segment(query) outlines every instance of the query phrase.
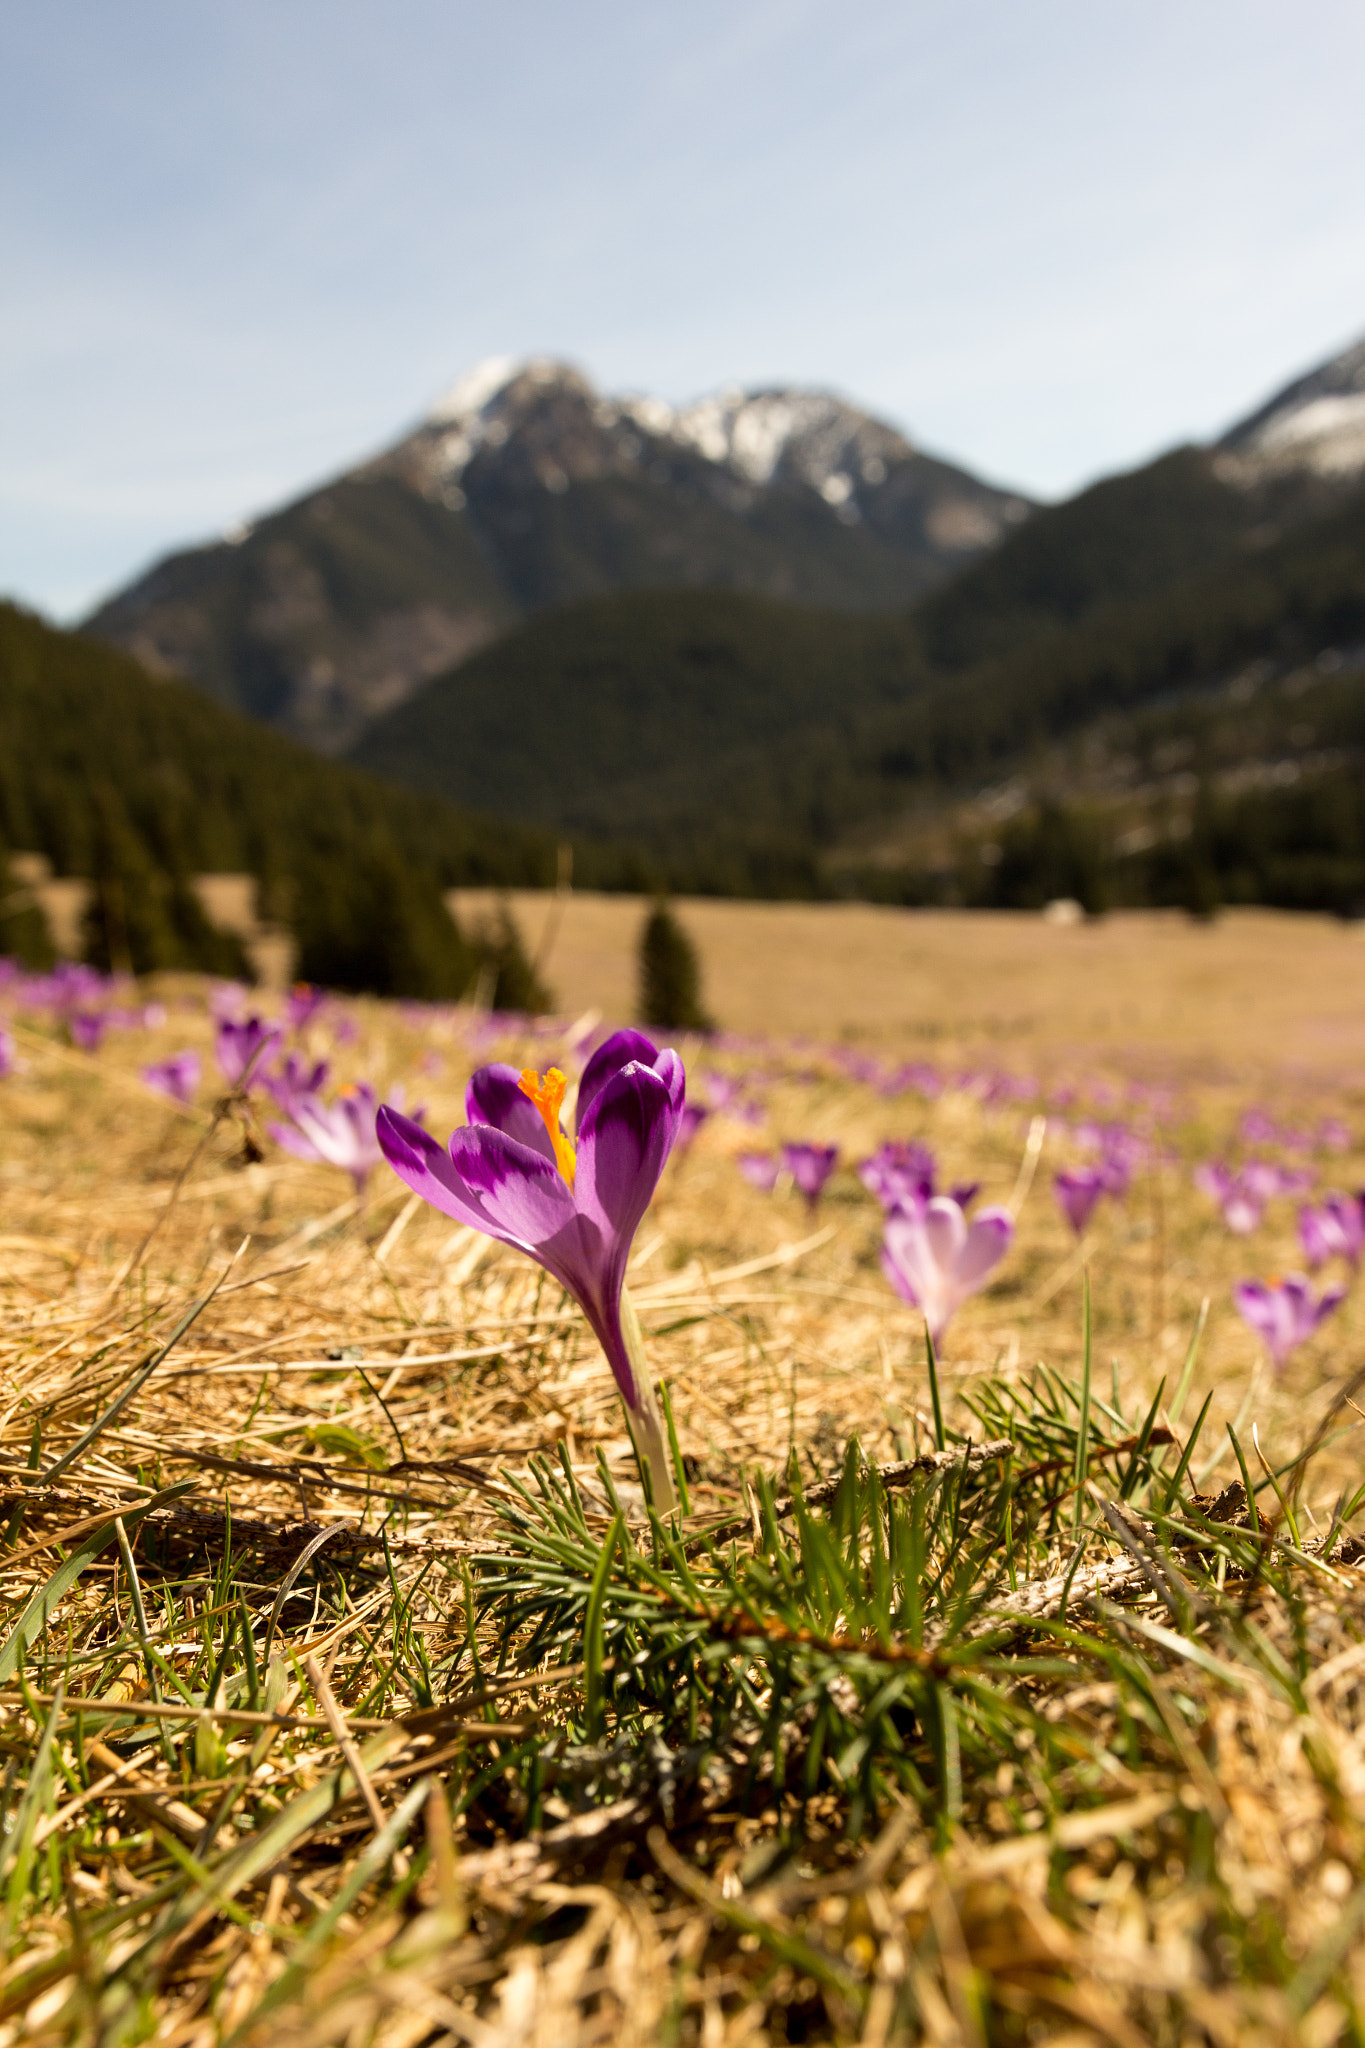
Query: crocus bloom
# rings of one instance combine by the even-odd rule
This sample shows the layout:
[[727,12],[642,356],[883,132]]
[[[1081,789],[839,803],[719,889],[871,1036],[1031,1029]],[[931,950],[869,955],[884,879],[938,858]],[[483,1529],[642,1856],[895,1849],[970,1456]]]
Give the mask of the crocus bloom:
[[1253,1280],[1238,1283],[1233,1290],[1234,1303],[1245,1321],[1264,1340],[1276,1368],[1282,1368],[1291,1354],[1345,1298],[1345,1287],[1328,1288],[1316,1300],[1309,1282],[1304,1275],[1292,1274],[1267,1283]]
[[1196,1186],[1220,1204],[1226,1226],[1237,1235],[1249,1234],[1257,1228],[1262,1218],[1265,1197],[1254,1181],[1249,1183],[1245,1175],[1235,1175],[1219,1162],[1208,1162],[1196,1168],[1193,1178]]
[[710,1113],[706,1108],[689,1101],[685,1101],[679,1117],[677,1136],[675,1141],[678,1151],[685,1151],[690,1145]]
[[1014,1219],[1005,1207],[986,1207],[969,1223],[960,1204],[948,1197],[935,1197],[920,1211],[900,1211],[886,1218],[881,1261],[884,1274],[900,1297],[923,1312],[936,1347],[958,1307],[982,1286],[1005,1254],[1014,1236]]
[[104,1015],[94,1011],[73,1010],[66,1020],[72,1044],[78,1049],[92,1054],[97,1052],[108,1027],[108,1021]]
[[324,1103],[315,1093],[296,1094],[285,1108],[291,1124],[270,1124],[270,1135],[298,1158],[333,1165],[350,1174],[358,1195],[362,1193],[369,1174],[382,1155],[376,1132],[377,1101],[374,1089],[365,1082],[343,1087],[331,1103]]
[[240,1022],[224,1017],[218,1024],[216,1043],[217,1058],[224,1077],[230,1087],[239,1087],[248,1075],[253,1079],[259,1077],[259,1057],[263,1049],[277,1042],[280,1036],[279,1026],[265,1021],[258,1016],[252,1016]]
[[567,1082],[556,1068],[543,1077],[498,1063],[480,1068],[471,1079],[465,1099],[469,1121],[442,1146],[418,1125],[385,1106],[377,1116],[378,1141],[385,1158],[407,1184],[445,1214],[527,1254],[548,1271],[580,1304],[613,1372],[640,1456],[649,1465],[656,1501],[664,1508],[674,1504],[672,1478],[663,1430],[646,1373],[633,1312],[622,1296],[630,1248],[676,1138],[685,1096],[685,1069],[676,1051],[658,1049],[638,1031],[622,1030],[609,1037],[591,1057],[580,1080],[574,1136],[564,1130],[559,1117]]
[[293,987],[285,1005],[284,1020],[288,1029],[295,1033],[301,1033],[325,1005],[328,999],[326,992],[306,982],[297,982]]
[[920,1206],[934,1196],[936,1180],[936,1162],[931,1149],[916,1141],[905,1143],[887,1141],[857,1167],[859,1177],[888,1213],[898,1208]]
[[1097,1166],[1059,1170],[1054,1177],[1054,1193],[1065,1217],[1078,1238],[1082,1235],[1100,1198],[1111,1190],[1104,1168]]
[[201,1061],[197,1051],[187,1050],[145,1067],[141,1071],[143,1082],[155,1091],[182,1105],[189,1103],[198,1089],[201,1077]]
[[326,1081],[329,1071],[328,1062],[320,1060],[310,1065],[291,1052],[275,1072],[262,1074],[264,1086],[284,1116],[292,1116],[296,1105],[300,1102],[317,1096]]
[[1299,1233],[1309,1265],[1315,1267],[1338,1255],[1356,1266],[1365,1247],[1365,1195],[1350,1197],[1331,1192],[1320,1209],[1302,1208],[1299,1214]]
[[805,1199],[810,1210],[814,1212],[824,1186],[838,1164],[839,1148],[835,1145],[822,1146],[808,1143],[795,1143],[782,1146],[782,1163],[791,1174],[795,1185]]
[[7,1029],[0,1027],[0,1078],[6,1077],[16,1070],[18,1062],[14,1039]]
[[775,1186],[780,1169],[778,1160],[770,1154],[747,1150],[737,1155],[736,1162],[745,1179],[761,1193],[771,1193]]

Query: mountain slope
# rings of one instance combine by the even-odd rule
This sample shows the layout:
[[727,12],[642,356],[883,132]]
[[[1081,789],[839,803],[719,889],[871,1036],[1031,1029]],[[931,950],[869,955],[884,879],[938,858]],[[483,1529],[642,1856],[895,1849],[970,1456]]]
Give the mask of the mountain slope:
[[550,865],[547,843],[535,833],[461,813],[442,801],[395,790],[353,769],[326,761],[185,689],[155,680],[126,655],[82,636],[59,631],[13,606],[0,603],[0,841],[47,855],[59,874],[90,874],[96,822],[92,794],[110,789],[153,854],[168,869],[195,872],[249,871],[267,879],[289,877],[321,859],[344,860],[353,849],[382,841],[399,857],[447,882],[537,880]]
[[[1365,493],[1274,538],[1246,538],[1156,590],[1048,623],[1039,612],[1005,652],[951,669],[936,663],[918,617],[875,620],[807,610],[740,595],[648,594],[569,607],[535,622],[435,682],[371,729],[355,750],[355,761],[395,780],[540,825],[638,841],[673,875],[696,887],[782,889],[826,886],[839,846],[895,838],[895,818],[969,799],[983,779],[1059,775],[1113,797],[1186,771],[1202,745],[1214,747],[1218,769],[1300,758],[1322,744],[1297,698],[1315,684],[1303,669],[1322,655],[1334,706],[1321,727],[1338,750],[1365,737]],[[1185,706],[1176,722],[1179,760],[1160,767],[1160,745],[1172,742],[1170,705]],[[1128,728],[1154,716],[1150,746]],[[1249,669],[1257,679],[1254,717],[1243,684]]]
[[727,393],[680,411],[654,398],[605,398],[564,364],[487,365],[457,385],[417,429],[379,457],[226,540],[170,557],[93,613],[87,629],[323,751],[344,752],[369,722],[530,614],[588,596],[642,588],[743,589],[856,611],[898,608],[991,546],[1029,513],[1029,503],[916,450],[898,432],[826,393]]

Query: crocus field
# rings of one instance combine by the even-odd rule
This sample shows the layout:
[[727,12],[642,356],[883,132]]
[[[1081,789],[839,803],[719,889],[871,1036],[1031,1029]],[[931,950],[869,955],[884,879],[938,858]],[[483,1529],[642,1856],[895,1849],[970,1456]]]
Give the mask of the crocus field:
[[[1323,923],[1302,940],[1342,973],[1292,977],[1263,920],[1269,1031],[1200,1021],[1190,993],[1171,1033],[1121,1026],[1158,997],[1121,920],[1111,921],[1103,1032],[1059,1019],[1048,963],[1090,933],[1040,938],[1035,1029],[1002,1028],[1028,1001],[1027,919],[981,921],[961,986],[988,990],[996,927],[1004,995],[965,1011],[824,1032],[708,991],[732,1032],[678,1041],[587,1010],[541,1020],[171,980],[150,987],[0,968],[4,1319],[0,2042],[585,2048],[594,2043],[1326,2043],[1365,2041],[1365,1079],[1345,997],[1365,949]],[[1197,976],[1219,947],[1242,974],[1263,930],[1171,927],[1163,940]]]

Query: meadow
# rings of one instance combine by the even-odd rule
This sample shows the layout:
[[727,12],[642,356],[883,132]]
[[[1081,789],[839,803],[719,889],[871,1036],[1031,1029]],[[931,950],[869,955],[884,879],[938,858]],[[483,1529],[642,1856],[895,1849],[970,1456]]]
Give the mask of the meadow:
[[[133,988],[68,974],[3,983],[0,1644],[0,2043],[349,2044],[679,2043],[1327,2043],[1365,2039],[1365,1578],[1359,1244],[1304,1234],[1301,1212],[1348,1221],[1365,1174],[1365,944],[1331,921],[1243,912],[1206,927],[1158,914],[1075,927],[833,906],[686,904],[721,1033],[680,1042],[693,1118],[633,1239],[628,1278],[651,1369],[668,1393],[680,1509],[649,1499],[608,1369],[577,1305],[526,1255],[436,1211],[370,1154],[349,1172],[288,1147],[398,1093],[440,1139],[464,1120],[468,1077],[490,1059],[576,1077],[612,1022],[629,1020],[636,902],[575,896],[560,905],[547,964],[557,1018],[246,991],[180,976]],[[1008,1249],[944,1324],[937,1350],[882,1268],[893,1213],[867,1160],[900,1143],[974,1214],[1008,1211]],[[1307,1267],[1342,1299],[1276,1361],[1233,1292]],[[801,1144],[839,1148],[815,1198],[800,1194]],[[1079,1230],[1056,1197],[1059,1172],[1092,1190]],[[513,899],[533,953],[549,903]]]

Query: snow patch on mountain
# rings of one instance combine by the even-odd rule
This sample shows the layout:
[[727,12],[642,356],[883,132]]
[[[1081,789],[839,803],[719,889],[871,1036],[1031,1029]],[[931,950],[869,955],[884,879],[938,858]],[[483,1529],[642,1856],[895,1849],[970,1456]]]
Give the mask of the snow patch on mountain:
[[1248,480],[1271,473],[1306,472],[1340,481],[1365,471],[1365,343],[1364,339],[1282,390],[1257,412],[1231,429],[1219,443],[1230,474]]

